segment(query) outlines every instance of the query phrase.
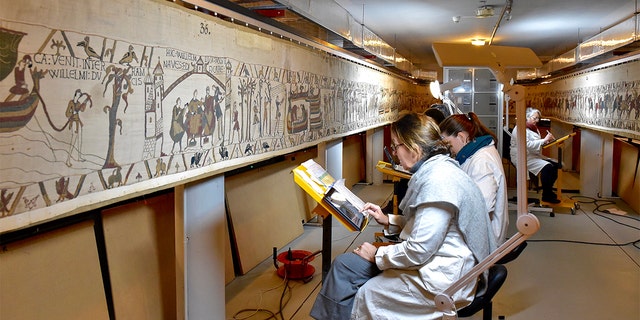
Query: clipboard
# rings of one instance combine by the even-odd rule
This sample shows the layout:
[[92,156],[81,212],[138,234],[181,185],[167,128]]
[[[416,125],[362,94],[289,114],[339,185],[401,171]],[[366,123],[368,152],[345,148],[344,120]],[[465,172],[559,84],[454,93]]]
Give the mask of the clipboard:
[[572,133],[557,139],[552,142],[551,142],[548,144],[543,146],[543,148],[547,148],[552,146],[561,144],[562,143],[577,134],[575,133],[577,132],[572,132]]

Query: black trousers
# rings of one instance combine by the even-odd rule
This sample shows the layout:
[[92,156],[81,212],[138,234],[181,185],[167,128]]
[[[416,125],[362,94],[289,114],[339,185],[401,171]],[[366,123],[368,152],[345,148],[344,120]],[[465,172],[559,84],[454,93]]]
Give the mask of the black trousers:
[[558,175],[558,170],[562,167],[557,163],[552,161],[548,161],[548,164],[544,166],[540,173],[540,179],[542,190],[542,198],[555,198],[557,197],[553,190],[553,186],[557,179]]

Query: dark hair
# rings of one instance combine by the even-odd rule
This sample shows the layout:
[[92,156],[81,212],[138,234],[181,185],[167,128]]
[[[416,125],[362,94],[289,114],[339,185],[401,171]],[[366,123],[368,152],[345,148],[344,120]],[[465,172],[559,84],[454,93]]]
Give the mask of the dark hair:
[[496,135],[481,122],[475,113],[471,112],[465,114],[455,114],[448,117],[440,124],[440,129],[443,135],[454,136],[461,132],[465,132],[469,134],[469,139],[473,140],[480,136],[491,135],[494,141],[497,142]]
[[427,116],[431,117],[436,123],[436,124],[440,124],[445,118],[445,116],[443,112],[436,108],[429,108],[423,113]]
[[402,111],[399,115],[398,119],[391,124],[390,129],[396,136],[400,143],[404,144],[407,149],[418,152],[422,155],[422,159],[427,159],[438,154],[449,154],[448,145],[441,139],[439,127],[432,118],[414,112]]

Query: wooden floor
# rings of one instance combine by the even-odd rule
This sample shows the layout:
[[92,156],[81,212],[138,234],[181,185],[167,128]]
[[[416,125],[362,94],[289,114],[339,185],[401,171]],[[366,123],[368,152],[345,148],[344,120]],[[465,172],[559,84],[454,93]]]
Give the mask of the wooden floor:
[[[528,242],[528,246],[518,259],[507,264],[508,272],[507,280],[494,299],[493,320],[500,315],[512,320],[559,319],[602,320],[611,319],[640,320],[640,249],[629,243],[640,240],[640,217],[618,199],[593,199],[570,193],[563,193],[564,203],[578,204],[574,214],[566,207],[557,207],[554,218],[546,213],[534,213],[540,222],[541,228]],[[226,319],[266,319],[275,314],[272,319],[311,319],[308,314],[321,285],[321,255],[309,263],[316,269],[310,281],[293,280],[285,281],[277,275],[273,259],[268,259],[245,275],[239,276],[226,287]],[[332,231],[332,257],[351,250],[365,241],[372,241],[374,232],[380,231],[382,227],[373,223],[360,233],[350,232],[334,220]],[[308,224],[303,235],[279,252],[289,249],[314,252],[321,249],[322,228],[316,225]],[[390,199],[393,192],[392,184],[377,185],[357,185],[352,188],[364,200],[384,205]],[[510,234],[515,234],[517,213],[510,209]],[[565,186],[578,182],[576,175],[564,174]],[[466,319],[483,319],[480,313]],[[515,193],[515,189],[509,191],[511,198]],[[531,192],[529,197],[537,197],[536,193]]]

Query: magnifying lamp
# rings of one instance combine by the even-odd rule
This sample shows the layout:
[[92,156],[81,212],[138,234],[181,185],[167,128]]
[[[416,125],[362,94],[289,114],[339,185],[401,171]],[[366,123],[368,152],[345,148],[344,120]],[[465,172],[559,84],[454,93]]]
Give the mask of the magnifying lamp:
[[443,96],[441,90],[440,84],[439,84],[438,80],[437,80],[430,82],[430,92],[434,98],[435,97],[437,99],[442,100]]
[[430,82],[430,91],[433,96],[437,99],[442,100],[443,104],[445,104],[449,110],[449,114],[463,113],[460,110],[447,95],[451,90],[461,85],[461,81],[452,81],[445,83],[441,85],[437,80]]

